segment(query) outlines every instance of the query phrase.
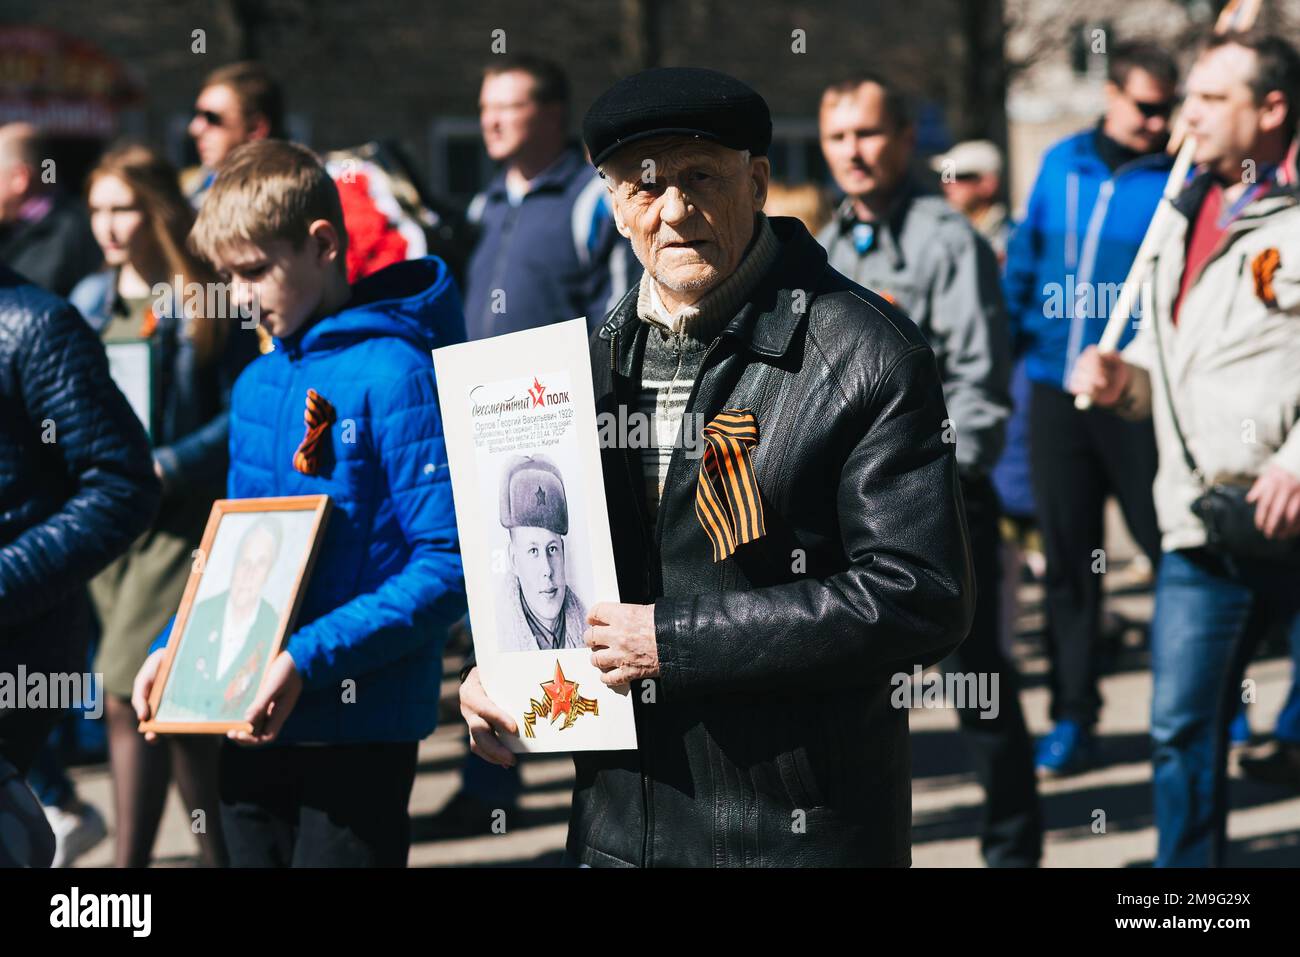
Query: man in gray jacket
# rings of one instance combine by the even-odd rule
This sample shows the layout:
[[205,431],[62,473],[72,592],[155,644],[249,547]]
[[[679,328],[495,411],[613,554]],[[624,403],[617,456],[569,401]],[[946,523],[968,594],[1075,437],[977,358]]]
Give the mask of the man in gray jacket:
[[1019,703],[1015,670],[998,646],[999,578],[998,499],[988,476],[1001,451],[1010,405],[1008,390],[1010,350],[996,258],[990,247],[942,197],[923,194],[908,172],[916,136],[902,96],[884,77],[862,73],[824,90],[819,113],[821,147],[830,169],[846,198],[819,237],[833,268],[899,306],[925,334],[938,362],[949,415],[948,436],[954,442],[970,529],[978,598],[974,625],[968,638],[946,664],[954,670],[998,681],[997,707],[981,711],[970,702],[958,702],[960,719],[986,796],[982,840],[984,859],[993,866],[1034,866],[1041,855],[1041,828],[1030,742]]

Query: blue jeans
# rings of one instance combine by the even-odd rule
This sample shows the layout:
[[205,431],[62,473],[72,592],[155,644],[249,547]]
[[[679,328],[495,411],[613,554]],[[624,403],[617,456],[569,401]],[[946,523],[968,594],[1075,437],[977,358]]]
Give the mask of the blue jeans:
[[1275,616],[1282,616],[1294,640],[1300,627],[1300,584],[1295,566],[1228,560],[1201,549],[1166,552],[1158,572],[1151,646],[1154,691],[1151,722],[1155,815],[1158,836],[1156,867],[1220,865],[1226,836],[1227,798],[1226,763],[1228,726],[1241,703],[1241,677],[1259,639]]
[[1292,684],[1284,706],[1277,719],[1274,735],[1277,740],[1292,744],[1300,744],[1300,621],[1296,621],[1290,629],[1289,640],[1292,663]]

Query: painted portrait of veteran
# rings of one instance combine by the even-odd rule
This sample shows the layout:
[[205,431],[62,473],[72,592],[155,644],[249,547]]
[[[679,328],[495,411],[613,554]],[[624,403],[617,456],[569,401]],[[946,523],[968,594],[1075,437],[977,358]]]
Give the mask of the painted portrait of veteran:
[[253,702],[264,667],[270,657],[279,622],[279,613],[263,596],[264,587],[280,553],[283,537],[282,525],[273,517],[265,515],[249,527],[240,539],[229,588],[195,604],[159,710],[159,720],[239,721]]
[[509,573],[498,602],[497,619],[500,651],[533,651],[584,647],[583,634],[587,626],[585,605],[567,582],[565,539],[569,532],[569,517],[563,477],[557,466],[547,456],[514,456],[504,469],[500,489],[500,522],[509,534]]

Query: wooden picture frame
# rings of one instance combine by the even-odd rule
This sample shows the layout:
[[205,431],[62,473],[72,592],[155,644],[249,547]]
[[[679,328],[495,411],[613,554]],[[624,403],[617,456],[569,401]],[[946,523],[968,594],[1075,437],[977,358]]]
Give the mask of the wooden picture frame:
[[[139,730],[175,734],[222,734],[235,730],[252,731],[252,726],[240,717],[254,698],[270,664],[283,648],[292,629],[318,553],[332,504],[328,494],[270,498],[218,500],[214,502],[149,700],[151,719],[140,723]],[[272,577],[282,596],[279,609],[265,594]],[[240,605],[252,607],[238,620],[226,621],[225,611],[238,611]],[[230,516],[261,515],[263,519],[226,524]],[[295,515],[288,535],[284,529],[287,515]]]

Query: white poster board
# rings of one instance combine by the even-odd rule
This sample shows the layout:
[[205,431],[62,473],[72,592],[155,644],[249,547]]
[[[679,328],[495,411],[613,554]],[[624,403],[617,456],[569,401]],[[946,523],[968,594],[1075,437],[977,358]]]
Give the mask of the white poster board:
[[148,340],[133,340],[129,341],[110,341],[104,345],[111,377],[125,397],[149,436],[153,439],[152,404],[152,347]]
[[470,620],[480,678],[489,697],[515,718],[521,733],[506,740],[512,750],[528,752],[629,749],[637,746],[629,691],[606,688],[583,640],[587,610],[598,602],[619,600],[600,460],[586,322],[576,319],[544,327],[433,350],[465,574]]

